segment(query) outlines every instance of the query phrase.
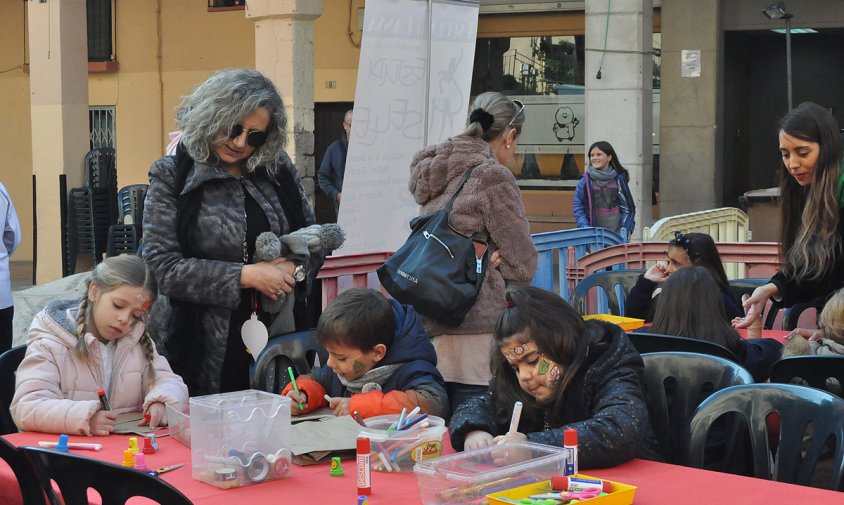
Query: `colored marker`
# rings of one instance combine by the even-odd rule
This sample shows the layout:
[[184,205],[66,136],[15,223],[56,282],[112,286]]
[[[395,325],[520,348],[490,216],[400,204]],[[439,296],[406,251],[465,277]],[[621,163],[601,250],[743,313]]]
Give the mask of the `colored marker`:
[[[401,426],[405,426],[407,425],[411,422],[412,418],[418,414],[421,409],[418,405],[412,409],[408,414],[405,419],[405,423]],[[399,427],[399,429],[404,429],[401,427]]]
[[332,399],[327,393],[326,395],[325,393],[324,398],[328,403],[329,407]]
[[[301,395],[300,394],[296,380],[294,374],[292,367],[288,367],[288,373],[295,392],[299,397]],[[304,409],[304,405],[300,402],[298,402],[298,404],[300,411]]]
[[402,409],[401,413],[397,422],[396,428],[400,430],[405,421],[407,410],[406,408],[402,408]]
[[[102,444],[96,443],[87,443],[67,442],[67,449],[76,450],[86,450],[97,451],[102,450]],[[58,442],[43,441],[39,441],[38,444],[40,447],[51,448],[57,448]]]
[[353,417],[357,423],[366,428],[368,426],[367,425],[360,415],[358,411],[354,411],[353,413]]
[[423,413],[423,414],[417,417],[411,421],[407,423],[406,423],[399,429],[402,430],[407,430],[412,427],[416,425],[427,418],[428,418],[428,413]]
[[104,389],[100,388],[97,392],[101,404],[102,410],[109,411],[111,410],[111,408],[107,397],[105,393]]
[[513,413],[511,418],[511,422],[507,434],[509,435],[517,433],[523,404],[519,401],[516,401],[514,405]]

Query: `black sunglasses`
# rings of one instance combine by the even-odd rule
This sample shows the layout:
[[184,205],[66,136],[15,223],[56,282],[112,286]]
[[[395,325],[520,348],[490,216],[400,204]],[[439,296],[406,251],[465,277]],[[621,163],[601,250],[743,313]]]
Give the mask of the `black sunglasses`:
[[510,127],[516,119],[522,112],[523,111],[525,106],[524,105],[521,101],[515,99],[511,101],[518,107],[516,112],[512,119],[510,121],[505,128],[505,130]]
[[[266,131],[257,130],[251,129],[253,130],[246,130],[247,134],[246,143],[250,146],[257,148],[261,147],[266,142],[268,135]],[[229,138],[232,139],[240,137],[245,129],[243,125],[238,123],[233,126],[229,134]]]

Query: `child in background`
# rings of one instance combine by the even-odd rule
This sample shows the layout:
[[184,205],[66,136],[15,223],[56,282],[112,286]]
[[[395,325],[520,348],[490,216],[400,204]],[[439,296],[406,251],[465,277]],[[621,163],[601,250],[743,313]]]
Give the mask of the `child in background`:
[[591,145],[588,151],[590,163],[576,188],[573,203],[573,211],[578,227],[603,227],[618,233],[624,228],[629,239],[635,227],[635,205],[629,187],[629,172],[623,167],[610,143],[605,141],[599,141]]
[[730,322],[736,317],[744,317],[738,301],[733,297],[723,265],[715,243],[711,236],[701,233],[692,233],[684,234],[677,231],[674,239],[669,241],[667,253],[668,259],[667,266],[657,263],[640,276],[635,286],[630,290],[625,301],[625,316],[643,319],[647,322],[653,321],[655,307],[661,295],[653,296],[654,291],[674,273],[681,268],[691,266],[701,266],[708,270],[717,284],[724,304],[726,321]]
[[[496,323],[494,334],[497,349],[491,357],[492,378],[489,391],[485,396],[467,401],[453,414],[449,428],[452,444],[456,450],[471,450],[491,445],[503,440],[524,440],[562,447],[564,429],[575,429],[578,434],[578,454],[581,468],[598,468],[615,466],[635,457],[659,459],[641,386],[643,361],[619,326],[597,321],[584,321],[572,307],[556,294],[535,287],[519,286],[507,290],[507,307]],[[506,434],[515,401],[522,401],[523,409],[517,434]]]
[[783,349],[782,357],[809,355],[844,355],[844,289],[838,289],[826,303],[818,318],[818,329],[796,329],[786,337],[788,341]]
[[783,344],[774,339],[754,338],[743,340],[739,334],[726,319],[722,293],[712,276],[709,269],[700,266],[682,268],[673,273],[663,285],[663,290],[657,302],[652,326],[642,331],[699,339],[719,344],[732,351],[757,382],[765,381],[769,377],[771,365],[779,359]]
[[[156,352],[154,344],[146,331],[144,320],[154,295],[147,287],[150,278],[141,258],[132,254],[108,258],[94,267],[83,300],[54,300],[42,311],[36,315],[30,328],[25,358],[17,369],[15,394],[10,408],[14,421],[21,430],[57,433],[103,436],[113,432],[117,413],[143,410],[150,415],[149,426],[167,425],[165,403],[176,403],[184,411],[188,398],[187,389],[181,378],[172,372],[166,360]],[[103,410],[98,393],[99,388],[104,390],[112,410]]]
[[[448,400],[443,379],[436,367],[436,354],[413,308],[404,306],[373,289],[353,288],[341,293],[322,313],[317,328],[317,338],[330,355],[325,366],[313,369],[310,374],[297,377],[298,396],[289,383],[282,393],[305,406],[304,411],[294,407],[291,414],[299,415],[327,405],[338,415],[348,415],[356,411],[364,418],[386,414],[393,414],[419,406],[422,412],[444,417],[448,414]],[[331,397],[330,403],[324,398],[326,394]]]

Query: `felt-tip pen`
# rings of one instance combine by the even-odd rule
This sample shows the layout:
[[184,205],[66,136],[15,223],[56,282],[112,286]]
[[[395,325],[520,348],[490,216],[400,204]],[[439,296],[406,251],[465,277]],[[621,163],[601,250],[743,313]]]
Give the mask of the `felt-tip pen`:
[[104,389],[100,388],[97,392],[99,399],[101,404],[102,410],[109,411],[111,410],[111,408],[107,397],[105,393]]
[[[67,449],[86,450],[98,451],[102,449],[102,444],[96,443],[89,443],[67,442]],[[59,442],[43,441],[39,441],[38,444],[40,447],[49,448],[56,448]]]

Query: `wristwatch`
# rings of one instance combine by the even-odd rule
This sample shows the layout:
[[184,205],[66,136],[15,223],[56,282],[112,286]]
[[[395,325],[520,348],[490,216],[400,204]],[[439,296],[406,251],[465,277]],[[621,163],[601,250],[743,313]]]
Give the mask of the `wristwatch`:
[[305,269],[303,265],[300,264],[296,266],[292,275],[294,279],[296,282],[300,282],[304,280],[306,276],[306,272]]

